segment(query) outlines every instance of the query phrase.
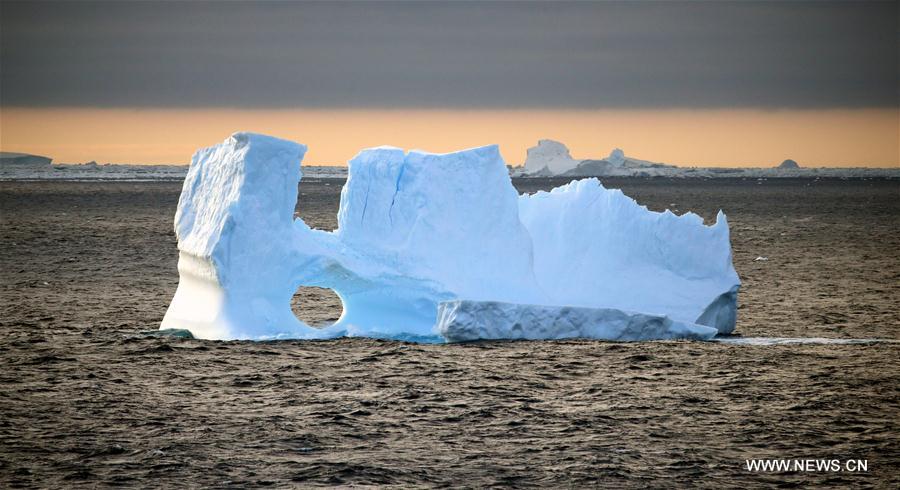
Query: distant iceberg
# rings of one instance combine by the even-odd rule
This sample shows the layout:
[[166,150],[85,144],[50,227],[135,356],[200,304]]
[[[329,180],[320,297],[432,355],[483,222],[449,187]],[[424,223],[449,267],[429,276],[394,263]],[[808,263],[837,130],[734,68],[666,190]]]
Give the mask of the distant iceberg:
[[[708,227],[699,216],[651,212],[617,190],[607,190],[594,179],[577,181],[549,192],[518,196],[496,145],[438,155],[383,146],[361,151],[349,164],[349,177],[342,191],[337,231],[314,230],[293,216],[305,145],[251,133],[237,133],[223,143],[196,152],[185,180],[174,223],[178,239],[180,284],[160,328],[184,328],[200,339],[326,338],[356,336],[428,341],[524,338],[532,339],[582,337],[613,340],[702,339],[734,330],[739,279],[732,265],[728,226],[723,213]],[[297,320],[290,306],[291,297],[300,286],[332,288],[341,299],[345,311],[334,325],[319,330]]]
[[52,158],[42,156],[23,153],[9,152],[0,152],[0,167],[10,166],[31,167],[46,167],[50,165],[52,161]]
[[571,157],[569,150],[562,142],[542,138],[537,145],[528,149],[525,163],[523,167],[515,168],[512,175],[516,177],[580,177],[603,176],[645,176],[672,175],[682,171],[678,167],[627,157],[622,149],[616,148],[611,151],[608,157],[599,160],[595,159],[578,160]]
[[579,165],[580,161],[572,158],[568,148],[562,143],[548,139],[541,139],[536,146],[527,149],[527,157],[524,166],[524,173],[533,176],[552,176],[561,175],[575,168]]
[[900,168],[828,167],[814,167],[800,166],[796,161],[789,159],[774,167],[710,167],[678,166],[639,159],[629,156],[620,148],[613,149],[607,157],[598,159],[590,158],[580,160],[572,157],[567,147],[561,142],[542,138],[535,147],[528,148],[525,165],[510,167],[511,176],[515,178],[536,178],[559,177],[579,178],[592,177],[655,177],[678,178],[838,178],[884,178],[895,179],[900,178]]

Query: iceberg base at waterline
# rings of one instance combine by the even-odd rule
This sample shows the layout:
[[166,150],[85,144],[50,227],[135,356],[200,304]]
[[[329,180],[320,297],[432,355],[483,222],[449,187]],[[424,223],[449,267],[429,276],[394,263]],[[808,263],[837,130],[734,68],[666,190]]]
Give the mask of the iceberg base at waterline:
[[719,331],[711,327],[674,321],[666,316],[631,312],[608,308],[564,307],[540,305],[528,305],[492,302],[456,300],[441,303],[439,307],[437,329],[441,336],[449,342],[457,342],[481,340],[520,339],[528,340],[581,338],[618,341],[673,340],[677,339],[698,340],[711,340]]
[[[465,341],[483,339],[537,339],[583,337],[613,340],[705,339],[734,330],[739,279],[732,264],[728,222],[721,211],[711,226],[696,215],[652,212],[617,190],[606,189],[595,178],[576,181],[548,192],[518,195],[496,145],[442,154],[383,147],[362,150],[349,164],[348,179],[342,190],[336,231],[314,230],[294,215],[305,145],[253,133],[236,133],[221,144],[197,151],[187,174],[174,220],[179,252],[179,286],[160,328],[186,329],[199,339],[312,339],[357,336],[419,341]],[[297,319],[290,307],[291,298],[300,286],[331,288],[340,297],[344,310],[339,320],[329,328],[316,329]]]

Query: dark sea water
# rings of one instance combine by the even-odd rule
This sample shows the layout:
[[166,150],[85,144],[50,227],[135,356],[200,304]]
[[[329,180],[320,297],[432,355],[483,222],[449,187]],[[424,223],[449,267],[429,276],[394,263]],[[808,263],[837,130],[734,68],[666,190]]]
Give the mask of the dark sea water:
[[[810,486],[897,488],[900,484],[900,343],[759,345],[687,342],[614,343],[584,340],[426,345],[358,339],[311,342],[217,342],[142,335],[157,328],[178,282],[173,220],[180,182],[0,182],[0,487],[124,486],[177,488],[343,485],[409,486],[704,487]],[[731,226],[735,266],[742,280],[737,334],[748,337],[900,338],[900,181],[779,179],[775,180],[605,179],[652,209],[693,210],[708,220],[723,208]],[[314,228],[333,229],[342,181],[303,181],[297,212]],[[868,472],[748,472],[744,463],[748,458],[868,460]],[[294,299],[298,317],[322,325],[340,316],[340,301],[327,290],[302,289]],[[539,179],[515,182],[523,193],[547,189],[566,181]]]

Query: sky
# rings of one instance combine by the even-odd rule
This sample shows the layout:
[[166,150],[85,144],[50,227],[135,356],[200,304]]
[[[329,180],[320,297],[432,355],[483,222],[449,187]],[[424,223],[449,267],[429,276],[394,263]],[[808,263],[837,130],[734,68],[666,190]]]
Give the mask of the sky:
[[196,148],[213,144],[240,130],[259,131],[307,143],[309,163],[342,164],[363,147],[385,144],[443,152],[497,142],[509,164],[521,164],[527,147],[546,137],[566,142],[576,158],[598,158],[617,146],[639,158],[683,165],[770,166],[790,157],[807,166],[900,166],[900,136],[898,2],[369,2],[24,2],[0,1],[0,150],[43,154],[65,162],[186,163]]

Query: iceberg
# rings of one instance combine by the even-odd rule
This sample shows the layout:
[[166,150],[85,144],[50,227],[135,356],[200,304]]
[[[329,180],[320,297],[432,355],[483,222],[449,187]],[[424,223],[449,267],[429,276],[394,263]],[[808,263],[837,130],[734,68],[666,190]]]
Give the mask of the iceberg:
[[[587,337],[613,340],[702,339],[733,331],[739,280],[732,265],[727,221],[721,212],[715,224],[707,227],[699,216],[651,212],[617,190],[607,190],[595,179],[576,181],[548,192],[519,196],[496,145],[440,154],[381,147],[362,150],[350,161],[347,181],[342,190],[336,231],[313,230],[294,215],[305,145],[253,133],[236,133],[221,144],[197,152],[190,165],[174,220],[179,252],[179,284],[160,329],[188,329],[196,338],[215,339],[331,338],[341,336],[362,336],[432,342],[490,339]],[[297,320],[290,307],[291,297],[300,286],[332,288],[343,302],[343,314],[333,326],[317,329]]]
[[623,150],[619,148],[615,148],[605,160],[615,167],[621,167],[625,165],[626,159],[625,155]]
[[523,170],[527,174],[535,176],[549,176],[560,175],[577,167],[582,162],[572,158],[569,150],[564,144],[554,140],[546,139],[541,139],[536,146],[528,148]]
[[546,139],[541,139],[536,146],[528,148],[526,160],[523,166],[514,168],[511,172],[514,177],[577,177],[648,176],[683,176],[697,169],[681,169],[675,166],[637,159],[626,155],[622,149],[614,148],[606,158],[578,160],[572,158],[569,150],[562,142]]

